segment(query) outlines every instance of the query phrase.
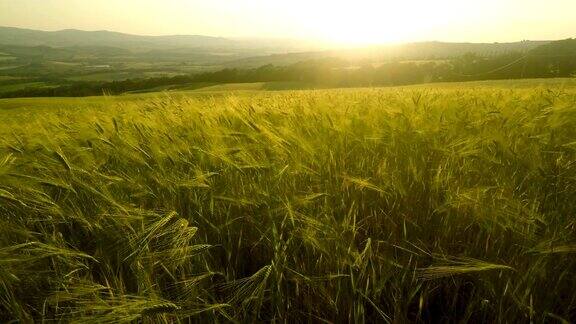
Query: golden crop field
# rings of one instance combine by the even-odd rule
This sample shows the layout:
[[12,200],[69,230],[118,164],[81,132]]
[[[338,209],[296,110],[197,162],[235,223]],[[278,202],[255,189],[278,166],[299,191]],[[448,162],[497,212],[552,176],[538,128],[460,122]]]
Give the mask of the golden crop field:
[[226,322],[424,323],[449,317],[451,322],[569,322],[576,319],[576,105],[576,87],[560,83],[517,87],[476,85],[431,86],[395,88],[230,93],[198,95],[175,94],[73,99],[17,99],[0,101],[0,312],[2,321],[18,318],[26,322],[49,320],[86,323],[155,322],[163,323]]

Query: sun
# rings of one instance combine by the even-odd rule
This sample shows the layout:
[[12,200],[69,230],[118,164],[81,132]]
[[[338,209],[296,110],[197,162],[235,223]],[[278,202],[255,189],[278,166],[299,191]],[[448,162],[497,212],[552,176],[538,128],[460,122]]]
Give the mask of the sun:
[[340,7],[338,11],[333,12],[322,20],[324,27],[318,27],[323,36],[332,41],[351,44],[364,44],[382,42],[390,42],[402,40],[408,36],[401,21],[392,15],[386,10],[382,4],[373,4],[369,6],[366,5],[355,8]]
[[303,0],[299,0],[299,25],[307,30],[308,34],[334,42],[353,45],[408,41],[413,40],[434,26],[434,22],[442,18],[443,11],[421,0],[391,1],[382,0],[378,1],[365,0],[349,1],[318,1],[305,4]]

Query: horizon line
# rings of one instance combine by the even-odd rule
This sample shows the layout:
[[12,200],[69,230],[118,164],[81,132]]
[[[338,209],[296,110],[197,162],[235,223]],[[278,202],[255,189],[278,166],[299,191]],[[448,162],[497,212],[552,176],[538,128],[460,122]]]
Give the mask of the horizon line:
[[[319,38],[312,38],[289,36],[268,37],[264,36],[220,36],[204,34],[160,34],[156,35],[135,33],[106,29],[91,30],[75,28],[47,29],[40,29],[28,27],[0,25],[0,28],[8,28],[32,31],[54,33],[68,31],[89,32],[103,32],[119,34],[131,36],[144,37],[196,37],[217,38],[229,40],[239,40],[243,39],[250,40],[278,40],[309,41],[320,41],[329,44],[337,45],[341,42],[332,41]],[[550,42],[574,38],[572,37],[557,39],[527,39],[508,41],[455,41],[433,40],[411,40],[403,41],[379,42],[363,44],[354,44],[359,47],[381,45],[397,45],[404,44],[427,43],[441,43],[464,44],[502,44],[528,42]]]

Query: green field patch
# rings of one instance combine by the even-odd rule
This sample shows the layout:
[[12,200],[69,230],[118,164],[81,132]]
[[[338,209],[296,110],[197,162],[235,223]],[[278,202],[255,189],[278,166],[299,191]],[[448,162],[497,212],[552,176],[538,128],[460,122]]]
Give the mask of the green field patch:
[[82,66],[82,63],[69,62],[53,61],[48,62],[55,65],[67,66],[71,67]]
[[13,81],[26,79],[21,77],[8,76],[4,75],[0,75],[0,81],[8,81],[12,80]]
[[520,79],[498,80],[477,81],[461,82],[450,82],[426,84],[422,84],[406,86],[412,88],[425,88],[429,87],[451,89],[455,89],[464,87],[471,88],[518,89],[530,89],[552,87],[564,87],[571,88],[576,87],[576,78],[544,78],[542,79]]
[[216,92],[237,91],[249,91],[292,90],[308,89],[313,88],[312,86],[307,84],[296,82],[258,82],[254,83],[238,83],[218,84],[197,89],[196,91]]
[[179,72],[168,72],[160,71],[157,71],[153,72],[143,72],[143,75],[147,78],[169,77],[173,77],[183,75],[185,75],[185,73]]
[[10,92],[20,90],[27,88],[30,88],[43,87],[47,85],[45,82],[23,82],[25,83],[20,83],[10,84],[0,85],[0,92]]
[[68,78],[68,80],[75,81],[119,81],[134,78],[141,76],[141,74],[132,72],[103,72],[101,73],[97,73],[89,74]]
[[4,71],[9,70],[16,69],[24,66],[26,65],[10,65],[6,66],[0,66],[0,70]]

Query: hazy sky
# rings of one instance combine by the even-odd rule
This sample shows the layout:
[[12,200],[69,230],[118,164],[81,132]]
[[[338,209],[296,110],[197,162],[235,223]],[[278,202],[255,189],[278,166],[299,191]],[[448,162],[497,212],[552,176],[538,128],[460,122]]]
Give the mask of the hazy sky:
[[0,0],[0,25],[47,30],[73,28],[87,30],[112,30],[130,33],[156,35],[171,34],[196,34],[231,37],[275,37],[320,38],[335,41],[359,43],[430,40],[455,41],[510,41],[526,39],[558,39],[576,36],[576,0],[403,0],[399,1],[377,0],[161,0]]

